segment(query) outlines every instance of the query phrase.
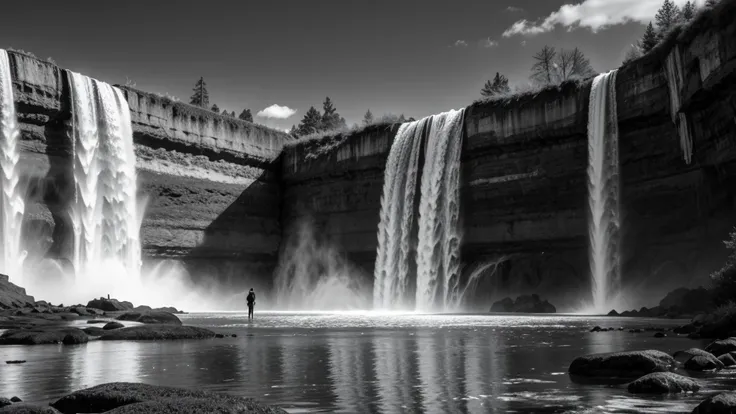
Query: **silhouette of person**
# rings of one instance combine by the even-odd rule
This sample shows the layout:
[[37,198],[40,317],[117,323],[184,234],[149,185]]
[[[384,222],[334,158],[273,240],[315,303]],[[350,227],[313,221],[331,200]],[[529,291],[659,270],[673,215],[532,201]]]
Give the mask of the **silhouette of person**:
[[255,303],[255,294],[253,288],[251,288],[247,296],[248,313],[248,317],[249,319],[253,318],[253,311]]

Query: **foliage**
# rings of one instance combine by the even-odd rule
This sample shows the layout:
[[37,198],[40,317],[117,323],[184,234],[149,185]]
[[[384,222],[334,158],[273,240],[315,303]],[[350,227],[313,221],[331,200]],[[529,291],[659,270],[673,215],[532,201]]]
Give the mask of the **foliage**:
[[554,74],[555,69],[554,66],[554,62],[557,56],[556,48],[545,45],[541,51],[534,55],[535,62],[531,69],[532,73],[530,77],[531,79],[540,84],[545,84],[549,85],[555,83]]
[[641,51],[645,54],[652,50],[658,43],[658,37],[656,32],[651,22],[650,21],[641,40]]
[[211,108],[211,111],[217,113],[219,113],[219,107],[215,104],[213,104]]
[[555,48],[545,45],[541,51],[534,55],[535,62],[532,67],[530,79],[537,84],[546,85],[552,85],[575,79],[584,79],[592,76],[596,73],[593,69],[588,58],[577,48],[570,50],[563,49],[558,52]]
[[683,7],[681,13],[681,19],[685,21],[689,21],[693,19],[695,15],[695,3],[693,2],[688,1]]
[[363,121],[363,125],[370,125],[374,123],[374,117],[370,109],[368,109],[364,116]]
[[239,119],[250,122],[253,122],[253,117],[251,112],[250,109],[244,109],[238,117]]
[[198,80],[193,89],[194,93],[190,99],[190,104],[204,108],[207,108],[209,105],[209,96],[204,79],[202,77]]
[[674,3],[672,0],[664,0],[663,4],[655,16],[655,19],[658,30],[658,38],[661,40],[678,22],[680,15],[680,10]]
[[497,72],[495,76],[491,82],[489,79],[481,90],[481,95],[485,97],[489,97],[504,94],[510,91],[508,78],[501,74]]
[[732,301],[736,300],[736,229],[729,234],[729,239],[724,242],[726,246],[731,252],[725,266],[711,275],[711,279],[713,284],[713,288],[714,300],[717,305],[722,305]]
[[323,111],[320,130],[331,130],[343,127],[346,125],[344,119],[337,112],[330,98],[327,96],[323,104]]
[[321,130],[322,120],[322,116],[319,111],[312,106],[307,112],[304,116],[297,129],[298,135],[301,136],[317,133]]
[[637,59],[643,55],[642,53],[642,49],[640,43],[636,43],[638,44],[632,44],[628,51],[627,52],[624,59],[622,63],[625,64]]

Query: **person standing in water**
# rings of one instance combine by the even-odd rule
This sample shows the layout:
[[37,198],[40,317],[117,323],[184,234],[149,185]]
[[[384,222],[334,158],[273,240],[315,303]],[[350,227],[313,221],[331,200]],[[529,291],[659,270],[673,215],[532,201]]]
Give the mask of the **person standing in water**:
[[253,311],[255,303],[255,294],[253,288],[251,288],[247,296],[248,313],[248,317],[249,319],[253,318]]

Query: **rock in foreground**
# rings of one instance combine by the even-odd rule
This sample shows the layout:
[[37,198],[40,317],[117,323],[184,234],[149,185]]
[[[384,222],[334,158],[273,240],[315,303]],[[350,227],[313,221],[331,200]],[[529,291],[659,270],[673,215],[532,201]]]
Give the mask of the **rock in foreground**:
[[117,317],[116,320],[137,322],[147,324],[163,324],[182,325],[181,320],[175,315],[169,312],[157,311],[148,311],[144,312],[127,312]]
[[666,372],[675,364],[675,360],[669,355],[663,352],[655,350],[645,350],[641,351],[635,351],[589,355],[576,358],[571,364],[569,368],[569,373],[576,376],[591,377],[632,378],[637,378],[655,372]]
[[100,335],[100,340],[168,340],[191,339],[203,339],[215,337],[215,333],[207,329],[196,327],[159,324],[161,325],[146,325],[122,328],[113,330],[105,331]]
[[531,313],[556,313],[556,308],[546,300],[543,301],[538,295],[535,294],[531,295],[525,295],[517,297],[516,301],[514,301],[508,297],[494,303],[489,312],[496,312]]
[[727,339],[715,341],[707,346],[705,349],[708,352],[712,353],[715,357],[719,357],[725,354],[736,351],[736,338],[729,338]]
[[21,403],[10,405],[0,408],[0,414],[59,414],[60,412],[52,407],[31,404]]
[[200,413],[207,412],[230,413],[243,413],[286,414],[279,408],[266,406],[249,399],[215,393],[136,383],[109,383],[78,391],[63,397],[50,405],[63,413],[92,413],[107,412],[111,410],[115,413]]
[[700,386],[698,382],[690,378],[670,372],[656,372],[644,376],[632,382],[628,386],[628,391],[632,393],[661,394],[689,392],[695,392],[699,390]]
[[80,329],[68,327],[39,327],[30,329],[12,329],[4,332],[0,337],[0,345],[25,345],[56,344],[60,343],[67,344],[79,344],[88,342],[88,335]]
[[736,393],[732,392],[725,392],[727,393],[722,393],[707,399],[698,405],[692,412],[692,414],[725,414],[736,413]]

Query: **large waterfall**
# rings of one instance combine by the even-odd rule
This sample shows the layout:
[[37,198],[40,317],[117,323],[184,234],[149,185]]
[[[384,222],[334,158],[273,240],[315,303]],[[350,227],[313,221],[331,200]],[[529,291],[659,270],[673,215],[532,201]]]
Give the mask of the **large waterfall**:
[[131,121],[128,104],[120,90],[110,85],[73,72],[69,72],[73,101],[73,127],[75,198],[70,210],[74,231],[74,264],[77,277],[100,277],[93,274],[104,270],[121,272],[130,277],[138,277],[141,265],[139,236],[140,222],[136,195],[137,189]]
[[18,166],[20,151],[19,147],[20,133],[15,108],[11,75],[8,55],[5,50],[0,49],[0,166],[2,170],[0,177],[1,182],[0,201],[1,214],[0,231],[2,238],[2,251],[0,272],[9,275],[11,281],[17,284],[22,284],[22,266],[25,253],[21,247],[21,230],[25,206],[20,186],[20,174]]
[[[460,235],[458,229],[459,207],[460,153],[463,128],[464,109],[427,117],[418,121],[402,124],[392,145],[385,172],[378,236],[378,249],[374,277],[374,309],[414,309],[423,311],[446,310],[458,292]],[[418,184],[419,163],[424,156],[421,180]],[[420,183],[419,201],[415,196]]]
[[592,281],[593,312],[606,312],[611,309],[611,301],[619,288],[620,278],[619,253],[619,231],[620,225],[619,202],[619,182],[618,127],[615,84],[616,86],[616,70],[595,77],[590,94],[588,134],[589,152],[588,180],[589,188],[589,209],[590,264]]

